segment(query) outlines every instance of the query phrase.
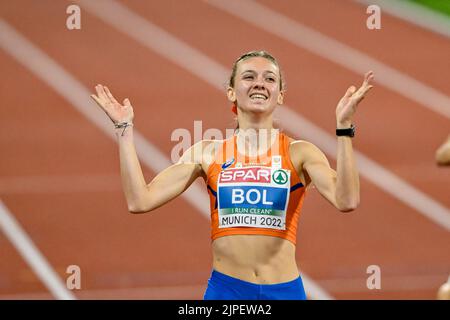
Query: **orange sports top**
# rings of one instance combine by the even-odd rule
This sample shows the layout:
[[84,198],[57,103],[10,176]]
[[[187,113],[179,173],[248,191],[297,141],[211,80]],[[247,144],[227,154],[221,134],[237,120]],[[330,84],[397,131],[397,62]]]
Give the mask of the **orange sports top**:
[[211,236],[212,240],[223,236],[249,234],[274,236],[286,239],[296,244],[297,226],[305,194],[305,188],[290,160],[289,151],[290,138],[283,133],[279,132],[275,141],[270,147],[265,154],[252,157],[240,154],[237,149],[236,134],[224,141],[222,147],[217,153],[207,172],[207,188],[210,199],[211,221]]

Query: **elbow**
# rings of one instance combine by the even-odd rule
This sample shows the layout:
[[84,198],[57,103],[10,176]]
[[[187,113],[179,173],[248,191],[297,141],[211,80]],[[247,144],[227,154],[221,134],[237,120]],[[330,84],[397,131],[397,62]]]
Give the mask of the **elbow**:
[[357,207],[357,205],[353,206],[354,205],[350,205],[348,206],[342,206],[338,208],[340,212],[344,213],[348,213],[354,211]]
[[437,165],[442,166],[450,165],[450,152],[447,152],[447,154],[445,154],[442,152],[437,152],[435,158]]
[[128,212],[132,214],[136,214],[143,213],[143,210],[135,206],[128,206]]
[[129,213],[135,214],[139,214],[149,212],[155,209],[154,203],[149,199],[145,197],[136,197],[132,199],[127,199],[127,205]]
[[437,164],[440,165],[450,165],[450,134],[446,142],[438,148],[435,154],[435,159]]
[[355,211],[359,205],[360,201],[360,195],[359,188],[356,189],[352,190],[348,190],[345,192],[336,192],[335,197],[335,206],[340,212],[347,213]]
[[150,208],[146,208],[142,206],[140,206],[133,204],[128,204],[128,212],[132,214],[140,214],[152,211],[152,209]]
[[146,212],[142,210],[135,207],[128,207],[128,212],[132,214],[138,214]]
[[341,203],[336,206],[339,211],[344,213],[348,213],[356,210],[359,205],[359,199],[357,199],[357,200],[345,202],[346,203]]

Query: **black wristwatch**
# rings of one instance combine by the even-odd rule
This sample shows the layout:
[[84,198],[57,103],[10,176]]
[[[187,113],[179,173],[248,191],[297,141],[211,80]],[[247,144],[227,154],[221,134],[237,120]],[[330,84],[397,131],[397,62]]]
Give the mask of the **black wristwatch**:
[[336,129],[336,135],[339,136],[345,136],[354,137],[355,133],[355,131],[356,127],[352,124],[350,128],[342,129]]

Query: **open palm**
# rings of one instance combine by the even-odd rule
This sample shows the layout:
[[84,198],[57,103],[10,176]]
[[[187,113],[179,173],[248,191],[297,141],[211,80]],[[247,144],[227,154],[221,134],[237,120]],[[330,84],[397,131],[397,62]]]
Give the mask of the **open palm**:
[[123,104],[121,104],[116,100],[107,87],[99,84],[95,88],[98,95],[92,94],[91,96],[97,104],[108,116],[114,123],[128,122],[132,122],[134,115],[132,105],[128,99],[124,99]]
[[351,86],[340,100],[337,106],[336,111],[337,124],[344,124],[348,125],[351,124],[353,114],[356,112],[357,105],[360,103],[368,91],[373,87],[372,83],[374,76],[373,71],[368,71],[365,75],[363,83],[360,88],[356,90],[355,86]]

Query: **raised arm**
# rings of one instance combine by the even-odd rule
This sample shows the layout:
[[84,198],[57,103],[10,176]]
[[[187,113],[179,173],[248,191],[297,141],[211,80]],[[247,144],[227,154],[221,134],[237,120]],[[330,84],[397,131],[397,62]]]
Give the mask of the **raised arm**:
[[[169,201],[179,195],[189,187],[195,179],[203,174],[201,162],[202,156],[202,146],[203,142],[199,142],[186,151],[177,163],[167,168],[161,172],[147,185],[145,181],[135,148],[133,136],[133,128],[131,125],[126,127],[117,128],[116,131],[119,147],[120,161],[120,168],[123,188],[125,195],[129,211],[133,213],[142,213],[151,211],[161,206]],[[97,94],[91,96],[106,113],[115,124],[120,123],[125,123],[132,124],[133,116],[133,112],[131,104],[129,100],[125,98],[123,106],[117,102],[106,87],[100,85],[96,86]]]
[[[323,196],[340,211],[345,212],[354,210],[358,206],[360,199],[360,189],[359,176],[354,157],[352,143],[352,138],[348,136],[339,136],[337,139],[337,167],[336,171],[331,168],[328,161],[322,151],[310,143],[302,142],[299,151],[303,154],[302,159],[302,166],[306,171],[312,182]],[[336,110],[337,129],[349,129],[353,123],[352,119],[358,105],[364,97],[367,92],[372,88],[373,72],[366,73],[362,86],[358,90],[353,86],[350,87],[338,104]]]
[[141,198],[135,203],[135,207],[129,212],[138,213],[142,213],[151,211],[163,205],[181,194],[199,177],[204,175],[201,162],[201,157],[203,141],[200,141],[185,152],[177,163],[170,166],[158,174],[146,187],[146,189]]
[[297,149],[301,154],[302,166],[312,183],[323,197],[339,210],[343,212],[348,212],[354,210],[359,203],[359,180],[350,145],[350,150],[345,146],[338,147],[338,151],[337,172],[331,168],[327,159],[323,152],[314,145],[308,142],[302,141],[296,141],[292,147]]

